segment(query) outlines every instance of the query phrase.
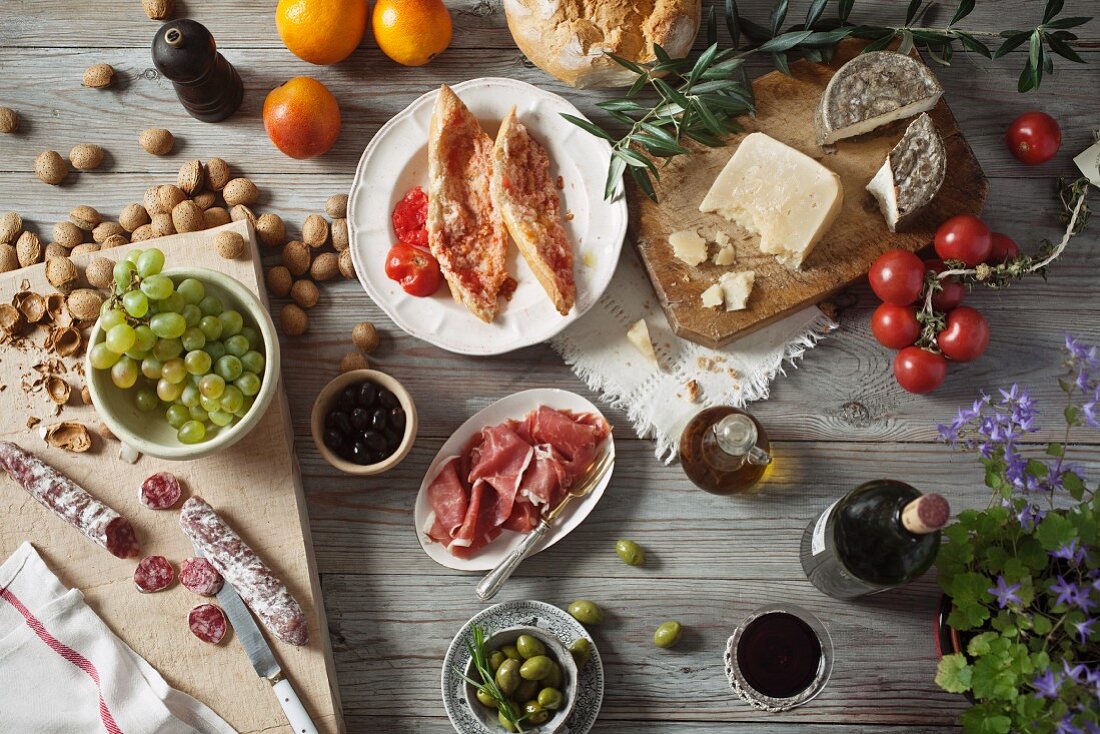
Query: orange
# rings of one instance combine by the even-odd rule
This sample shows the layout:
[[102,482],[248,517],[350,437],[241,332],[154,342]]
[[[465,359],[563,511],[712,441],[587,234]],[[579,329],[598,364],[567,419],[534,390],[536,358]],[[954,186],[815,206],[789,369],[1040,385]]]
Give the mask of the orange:
[[323,154],[331,148],[339,136],[341,124],[340,110],[336,99],[323,84],[309,77],[295,77],[270,92],[264,101],[263,118],[266,132],[277,148],[290,157],[301,159],[314,157]]
[[368,0],[279,0],[276,12],[276,24],[280,37],[289,50],[302,59],[313,64],[326,65],[338,63],[353,53],[362,39],[367,26],[368,10]]
[[394,61],[406,66],[420,66],[426,64],[448,47],[452,37],[452,23],[450,14],[442,0],[378,0],[373,10],[372,23],[375,38],[381,50]]

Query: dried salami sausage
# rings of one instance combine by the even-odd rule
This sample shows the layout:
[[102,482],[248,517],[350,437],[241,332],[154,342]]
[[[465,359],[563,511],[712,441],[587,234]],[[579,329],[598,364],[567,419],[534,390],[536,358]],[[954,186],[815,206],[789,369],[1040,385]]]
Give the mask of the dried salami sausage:
[[308,629],[304,612],[283,583],[274,573],[202,497],[193,496],[186,501],[181,509],[180,524],[183,530],[203,554],[231,585],[264,625],[278,638],[292,645],[304,645],[308,637]]
[[205,642],[217,645],[225,636],[228,626],[228,622],[222,609],[214,604],[206,603],[198,605],[191,609],[188,615],[188,624],[191,631],[196,637]]
[[222,588],[224,581],[223,577],[206,558],[199,557],[185,559],[182,563],[179,575],[181,584],[190,591],[198,595],[210,597],[215,596]]
[[155,555],[146,557],[140,561],[134,572],[134,580],[138,590],[144,593],[151,593],[167,589],[172,583],[175,576],[175,571],[172,565],[165,557]]
[[140,501],[148,508],[156,510],[169,509],[178,502],[181,496],[181,488],[178,479],[172,474],[168,472],[158,472],[145,479],[140,487],[139,494]]
[[0,442],[0,465],[34,498],[89,538],[119,558],[135,557],[140,554],[140,547],[133,528],[128,520],[92,496],[76,483],[16,444],[9,442]]

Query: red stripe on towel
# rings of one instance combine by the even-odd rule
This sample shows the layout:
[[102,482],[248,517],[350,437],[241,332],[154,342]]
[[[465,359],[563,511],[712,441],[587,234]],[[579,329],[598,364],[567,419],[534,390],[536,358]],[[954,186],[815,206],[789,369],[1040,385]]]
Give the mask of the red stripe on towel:
[[26,623],[45,644],[62,657],[86,673],[94,682],[97,688],[100,719],[109,734],[124,734],[115,721],[103,697],[99,674],[94,664],[81,654],[58,640],[46,629],[42,622],[35,617],[9,589],[3,587],[0,591],[0,596],[15,608],[24,618]]

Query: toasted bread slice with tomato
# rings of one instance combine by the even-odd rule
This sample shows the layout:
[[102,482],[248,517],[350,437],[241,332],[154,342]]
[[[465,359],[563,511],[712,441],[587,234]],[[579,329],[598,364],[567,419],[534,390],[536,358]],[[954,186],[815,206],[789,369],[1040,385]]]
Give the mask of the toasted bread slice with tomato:
[[454,298],[480,319],[488,323],[493,321],[498,311],[498,297],[508,277],[505,264],[506,236],[501,216],[492,199],[491,190],[493,140],[482,130],[477,120],[449,87],[442,84],[431,121],[429,143],[429,180],[427,224],[430,250],[438,262]]
[[526,128],[517,118],[514,107],[500,126],[493,152],[492,192],[495,204],[500,211],[507,229],[531,269],[560,314],[567,315],[574,305],[576,292],[573,268],[573,249],[563,226],[558,190],[550,175],[548,154],[545,148],[531,136]]

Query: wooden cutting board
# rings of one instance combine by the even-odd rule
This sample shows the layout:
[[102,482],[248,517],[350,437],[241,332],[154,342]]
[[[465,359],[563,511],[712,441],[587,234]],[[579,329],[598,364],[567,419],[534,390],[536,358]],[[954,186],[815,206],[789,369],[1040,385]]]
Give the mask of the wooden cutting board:
[[[673,330],[682,337],[709,347],[722,346],[808,305],[816,304],[862,277],[880,254],[895,247],[915,252],[931,243],[936,226],[948,217],[962,213],[980,214],[987,194],[988,182],[945,100],[930,113],[949,153],[946,177],[937,197],[903,233],[890,233],[874,198],[864,188],[903,134],[907,121],[902,121],[859,138],[838,143],[834,152],[826,154],[815,143],[813,117],[820,95],[837,68],[856,54],[862,42],[843,42],[833,62],[829,65],[799,61],[791,65],[791,77],[774,71],[753,82],[758,116],[739,119],[746,130],[730,137],[727,147],[711,148],[689,143],[694,153],[657,161],[661,179],[655,186],[660,204],[653,203],[631,182],[627,189],[630,210],[630,232]],[[699,212],[699,204],[741,140],[750,132],[762,132],[814,158],[840,176],[844,192],[843,212],[796,273],[758,251],[759,239],[716,214]],[[727,231],[736,246],[737,262],[732,266],[718,266],[708,261],[694,268],[675,258],[667,238],[674,232],[696,228],[711,241],[718,230]],[[701,307],[700,295],[728,269],[755,271],[755,285],[746,310],[733,312]]]
[[[68,370],[63,376],[73,387],[73,398],[58,414],[44,392],[26,392],[21,385],[37,376],[32,367],[49,356],[39,348],[46,333],[39,328],[24,348],[0,344],[0,439],[18,443],[63,472],[132,522],[145,555],[162,554],[177,565],[195,552],[178,526],[178,508],[161,512],[146,508],[138,501],[138,488],[144,477],[163,469],[179,476],[186,497],[197,493],[209,501],[286,583],[309,617],[309,643],[299,649],[266,636],[321,732],[335,732],[343,729],[324,609],[314,562],[305,502],[295,458],[289,411],[282,387],[265,416],[243,440],[218,454],[192,462],[171,462],[143,456],[133,465],[118,459],[120,442],[96,436],[91,451],[79,455],[47,446],[38,430],[64,419],[98,426],[95,410],[80,401],[81,376],[73,367],[84,358],[65,360]],[[291,732],[268,683],[258,678],[232,631],[220,645],[205,644],[190,633],[186,619],[189,609],[203,600],[178,584],[156,594],[139,594],[131,578],[138,559],[118,560],[34,500],[23,489],[0,472],[0,561],[28,539],[66,586],[82,589],[87,602],[112,630],[160,672],[169,684],[203,701],[241,733]],[[229,274],[265,299],[252,226],[242,222],[203,232],[168,237],[155,242],[166,254],[167,266],[199,265]],[[41,264],[0,275],[0,302],[7,302],[25,286],[44,295],[52,291]],[[237,230],[252,240],[248,258],[230,261],[216,255],[210,243],[215,233],[224,229]],[[101,254],[118,261],[133,247],[147,248],[154,241],[108,249]],[[91,254],[72,258],[82,270]],[[39,427],[26,427],[31,416],[41,420]]]

